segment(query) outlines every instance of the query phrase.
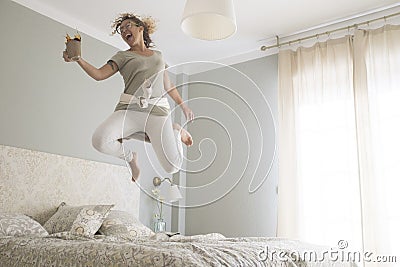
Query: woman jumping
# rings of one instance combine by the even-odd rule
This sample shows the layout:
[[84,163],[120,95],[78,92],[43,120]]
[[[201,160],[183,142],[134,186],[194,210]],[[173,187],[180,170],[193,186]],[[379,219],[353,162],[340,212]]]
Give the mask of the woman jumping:
[[[107,79],[119,71],[124,80],[125,89],[114,111],[95,131],[92,138],[93,147],[103,153],[115,156],[127,161],[131,169],[132,178],[134,182],[139,178],[140,170],[138,165],[136,152],[124,151],[122,141],[138,133],[145,133],[146,140],[150,141],[160,163],[167,173],[179,172],[183,159],[182,141],[186,146],[191,146],[193,142],[191,135],[177,123],[172,124],[168,102],[164,95],[166,90],[171,98],[180,106],[188,121],[192,121],[194,117],[192,110],[184,103],[176,88],[170,81],[167,73],[164,69],[166,65],[160,51],[149,49],[154,46],[149,35],[155,31],[155,22],[150,18],[140,19],[139,16],[129,13],[125,13],[116,18],[112,26],[114,30],[113,34],[117,32],[129,46],[129,50],[117,52],[102,68],[96,68],[80,57],[76,62],[89,76],[98,81]],[[66,62],[73,62],[64,50],[63,57]],[[161,73],[161,79],[157,76]]]

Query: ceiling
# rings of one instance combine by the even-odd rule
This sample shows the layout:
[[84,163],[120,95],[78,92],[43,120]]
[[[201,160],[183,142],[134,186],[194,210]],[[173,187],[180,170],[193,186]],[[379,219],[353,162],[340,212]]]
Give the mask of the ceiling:
[[158,19],[158,29],[152,38],[158,49],[162,50],[167,61],[170,65],[193,61],[215,61],[231,64],[267,55],[259,50],[261,46],[273,40],[276,35],[285,36],[310,28],[389,7],[400,7],[400,2],[392,0],[296,0],[267,1],[263,0],[234,0],[237,23],[237,31],[235,35],[227,39],[218,41],[206,41],[194,39],[183,34],[180,28],[180,22],[185,4],[185,0],[104,0],[100,1],[96,0],[12,0],[40,13],[121,49],[126,49],[127,46],[118,35],[110,36],[111,28],[111,21],[121,12],[132,12],[142,15],[150,15]]

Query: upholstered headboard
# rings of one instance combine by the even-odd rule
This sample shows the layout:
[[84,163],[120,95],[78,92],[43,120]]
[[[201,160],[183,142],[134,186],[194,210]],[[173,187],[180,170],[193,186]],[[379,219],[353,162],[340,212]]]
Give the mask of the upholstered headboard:
[[10,212],[23,213],[30,216],[42,224],[54,213],[61,202],[65,202],[70,205],[103,204],[115,204],[114,209],[125,210],[138,217],[139,209],[140,190],[137,185],[131,182],[129,172],[126,167],[57,155],[24,149],[0,145],[0,212]]

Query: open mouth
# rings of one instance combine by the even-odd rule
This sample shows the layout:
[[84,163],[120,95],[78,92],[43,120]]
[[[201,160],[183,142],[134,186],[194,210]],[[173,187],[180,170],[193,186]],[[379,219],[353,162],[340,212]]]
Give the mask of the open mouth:
[[127,40],[129,41],[133,39],[133,35],[129,33],[128,32],[125,36],[126,40]]

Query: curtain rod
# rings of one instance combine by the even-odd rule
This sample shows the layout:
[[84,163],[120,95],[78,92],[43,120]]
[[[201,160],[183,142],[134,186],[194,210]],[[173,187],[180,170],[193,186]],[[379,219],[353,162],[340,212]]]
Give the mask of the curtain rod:
[[276,42],[278,42],[274,45],[268,46],[262,46],[260,49],[263,51],[265,51],[272,48],[280,47],[284,45],[289,45],[293,43],[299,42],[310,39],[315,38],[317,38],[322,35],[328,35],[328,36],[332,33],[339,32],[337,31],[349,30],[354,28],[358,28],[358,26],[364,25],[368,25],[373,22],[383,19],[386,23],[386,19],[400,15],[400,12],[398,12],[393,14],[374,19],[344,27],[329,31],[326,31],[322,33],[312,35],[297,39],[280,43],[279,39],[281,38],[277,35],[276,38]]

